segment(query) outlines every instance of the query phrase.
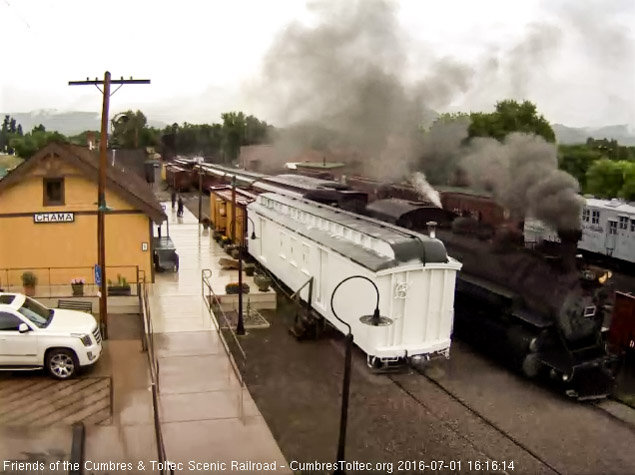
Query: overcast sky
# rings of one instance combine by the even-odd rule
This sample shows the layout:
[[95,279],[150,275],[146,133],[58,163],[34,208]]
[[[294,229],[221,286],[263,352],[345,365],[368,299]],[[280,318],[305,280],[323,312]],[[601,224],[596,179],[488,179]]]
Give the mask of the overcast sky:
[[[150,78],[152,85],[125,86],[112,97],[111,109],[113,113],[129,108],[141,109],[152,119],[168,122],[214,122],[224,110],[241,110],[271,120],[271,112],[259,101],[270,93],[260,74],[263,60],[273,41],[292,21],[310,25],[318,21],[302,0],[171,0],[111,0],[105,3],[91,0],[1,0],[0,5],[0,30],[3,35],[3,67],[0,76],[0,112],[25,112],[38,109],[100,111],[101,97],[95,87],[68,87],[68,81],[97,77],[109,69],[114,77]],[[635,127],[635,3],[631,0],[556,0],[542,1],[479,0],[396,0],[396,15],[406,40],[410,79],[427,76],[433,60],[449,57],[471,69],[469,87],[444,105],[444,110],[490,110],[496,101],[507,97],[533,100],[548,120],[578,127],[628,123]]]

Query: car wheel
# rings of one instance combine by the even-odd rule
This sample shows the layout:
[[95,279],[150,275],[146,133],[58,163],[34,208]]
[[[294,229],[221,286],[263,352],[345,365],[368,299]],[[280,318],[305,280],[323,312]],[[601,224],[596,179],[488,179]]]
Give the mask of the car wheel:
[[73,378],[77,373],[79,367],[76,355],[72,351],[65,349],[55,349],[47,352],[46,363],[46,367],[50,375],[55,378],[61,380],[65,380]]

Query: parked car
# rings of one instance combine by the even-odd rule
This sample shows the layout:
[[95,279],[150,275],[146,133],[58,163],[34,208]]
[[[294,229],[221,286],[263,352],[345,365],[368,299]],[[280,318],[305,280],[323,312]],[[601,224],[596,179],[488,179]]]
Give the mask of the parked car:
[[102,338],[95,318],[88,313],[71,310],[48,308],[35,300],[22,294],[12,293],[0,293],[0,370],[30,370],[44,368],[56,379],[66,380],[75,376],[80,368],[94,364],[100,357],[102,350]]

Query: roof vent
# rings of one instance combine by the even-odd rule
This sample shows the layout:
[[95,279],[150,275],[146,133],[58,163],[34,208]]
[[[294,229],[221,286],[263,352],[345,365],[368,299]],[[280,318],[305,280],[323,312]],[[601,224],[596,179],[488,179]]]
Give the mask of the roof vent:
[[430,221],[425,224],[428,226],[428,232],[430,237],[434,239],[435,237],[436,239],[436,230],[437,222],[433,221]]

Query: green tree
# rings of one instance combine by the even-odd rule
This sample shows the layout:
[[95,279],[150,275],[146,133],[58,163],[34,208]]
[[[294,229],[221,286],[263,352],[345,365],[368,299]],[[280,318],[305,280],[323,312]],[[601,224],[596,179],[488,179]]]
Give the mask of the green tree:
[[520,103],[514,100],[504,100],[497,103],[494,113],[474,113],[470,114],[471,122],[469,129],[469,137],[492,137],[498,140],[502,140],[509,134],[513,132],[522,132],[542,136],[547,142],[555,142],[555,134],[549,123],[543,116],[538,114],[536,105],[527,100]]
[[27,159],[29,158],[46,145],[51,142],[63,143],[68,142],[68,139],[63,135],[57,132],[42,132],[44,131],[34,129],[33,131],[22,136],[14,135],[10,142],[10,147],[15,150],[16,154],[22,158]]
[[635,162],[623,162],[623,171],[624,183],[620,192],[619,195],[622,198],[629,201],[635,201]]
[[113,121],[113,130],[111,144],[116,147],[123,148],[138,148],[144,146],[144,142],[150,141],[152,146],[155,142],[152,131],[144,131],[147,126],[147,118],[139,109],[135,112],[129,110],[117,115]]
[[589,168],[587,172],[587,192],[601,198],[613,198],[618,197],[624,186],[624,179],[625,165],[629,162],[620,162],[612,161],[606,158],[603,158],[594,162]]
[[580,144],[576,145],[560,145],[558,148],[559,168],[567,172],[576,178],[580,184],[582,190],[586,193],[587,187],[587,172],[593,163],[603,158],[602,151],[590,149],[586,144]]
[[225,161],[232,161],[237,160],[241,145],[243,145],[245,141],[246,127],[246,118],[243,112],[229,112],[221,114],[223,122],[222,126],[223,130],[223,137],[222,148]]

